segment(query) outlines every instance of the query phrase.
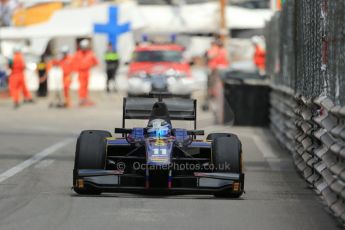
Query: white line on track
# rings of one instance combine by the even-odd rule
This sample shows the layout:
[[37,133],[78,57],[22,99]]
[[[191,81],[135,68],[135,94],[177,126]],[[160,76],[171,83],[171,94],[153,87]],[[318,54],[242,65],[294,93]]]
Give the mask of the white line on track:
[[45,168],[49,166],[54,163],[54,160],[50,159],[45,159],[47,160],[43,160],[38,163],[34,166],[34,168],[41,169]]
[[257,135],[253,134],[254,135],[249,135],[253,140],[256,145],[262,154],[263,154],[264,158],[278,158],[277,156],[272,149],[269,142],[263,138]]
[[30,158],[19,164],[15,166],[1,174],[0,175],[0,183],[4,182],[6,180],[15,175],[34,164],[41,161],[41,160],[57,151],[58,150],[71,143],[74,139],[72,138],[68,138],[49,147],[36,154]]

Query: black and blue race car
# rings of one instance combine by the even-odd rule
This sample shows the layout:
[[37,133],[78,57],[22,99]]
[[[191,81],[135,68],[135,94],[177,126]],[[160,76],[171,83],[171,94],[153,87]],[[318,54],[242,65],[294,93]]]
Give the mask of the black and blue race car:
[[[196,137],[204,136],[204,131],[196,129],[196,115],[197,101],[191,99],[159,98],[124,98],[122,128],[116,128],[115,133],[119,136],[113,136],[109,131],[90,130],[82,131],[77,141],[73,177],[73,188],[76,193],[88,195],[115,192],[157,194],[212,194],[218,197],[238,198],[244,193],[244,177],[242,159],[242,146],[240,140],[235,134],[227,133],[210,133],[204,141]],[[145,119],[149,121],[145,127],[127,129],[126,124],[126,119]],[[194,129],[174,128],[171,123],[176,120],[194,121]]]

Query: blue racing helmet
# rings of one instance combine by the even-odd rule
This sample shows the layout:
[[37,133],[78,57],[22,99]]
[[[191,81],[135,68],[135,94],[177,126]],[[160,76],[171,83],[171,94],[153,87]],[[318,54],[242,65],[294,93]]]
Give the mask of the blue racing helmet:
[[170,136],[171,130],[171,125],[166,121],[162,119],[154,119],[150,121],[148,125],[148,130],[147,132],[149,137],[156,138],[165,138]]

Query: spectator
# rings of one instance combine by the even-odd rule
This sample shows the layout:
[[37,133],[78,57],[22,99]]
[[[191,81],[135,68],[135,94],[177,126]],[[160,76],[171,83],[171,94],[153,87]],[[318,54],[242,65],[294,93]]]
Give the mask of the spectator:
[[10,26],[12,21],[12,17],[13,13],[18,6],[19,5],[17,1],[18,0],[0,0],[0,27],[5,27]]
[[7,90],[8,84],[8,75],[6,71],[7,67],[6,64],[7,66],[7,61],[0,53],[0,91],[3,90]]
[[11,21],[11,15],[12,13],[10,8],[9,1],[7,0],[0,0],[0,27],[5,27],[10,25]]
[[0,67],[0,90],[8,88],[7,87],[7,76],[6,72],[2,69]]

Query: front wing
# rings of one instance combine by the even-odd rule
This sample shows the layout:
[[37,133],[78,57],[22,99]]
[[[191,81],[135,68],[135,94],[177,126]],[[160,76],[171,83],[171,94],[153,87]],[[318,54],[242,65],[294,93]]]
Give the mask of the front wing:
[[166,187],[150,187],[145,184],[145,176],[134,174],[123,174],[123,172],[115,170],[88,170],[85,169],[75,172],[76,176],[75,187],[80,188],[93,188],[105,192],[115,192],[138,193],[146,193],[150,194],[157,192],[167,194],[213,194],[219,192],[239,193],[243,192],[244,178],[244,174],[224,173],[201,173],[195,172],[194,175],[188,176],[176,176],[172,178],[172,185],[170,188]]

